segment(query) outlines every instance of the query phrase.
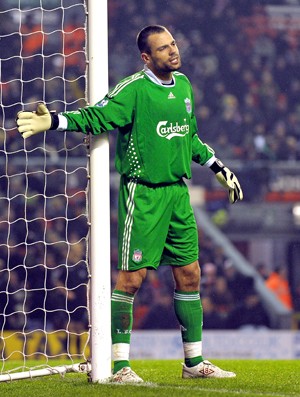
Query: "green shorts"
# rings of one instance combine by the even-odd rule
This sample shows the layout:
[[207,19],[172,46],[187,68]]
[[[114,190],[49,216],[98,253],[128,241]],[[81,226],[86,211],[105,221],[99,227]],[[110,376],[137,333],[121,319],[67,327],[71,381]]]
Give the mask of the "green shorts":
[[182,266],[190,264],[198,259],[198,236],[197,227],[186,184],[182,181],[171,185],[150,187],[122,177],[120,183],[118,217],[118,246],[119,256],[118,269],[131,271],[143,268],[152,268],[157,269],[159,265],[175,265]]

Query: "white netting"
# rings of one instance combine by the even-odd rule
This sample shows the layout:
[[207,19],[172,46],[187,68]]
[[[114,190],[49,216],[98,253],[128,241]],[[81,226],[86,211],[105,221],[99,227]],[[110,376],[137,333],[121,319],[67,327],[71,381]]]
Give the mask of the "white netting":
[[[86,68],[85,44],[86,40],[85,27],[86,14],[84,0],[30,0],[10,1],[0,0],[0,100],[1,104],[0,119],[0,334],[0,373],[10,370],[24,370],[32,365],[50,364],[51,359],[69,359],[76,361],[86,359],[89,334],[89,313],[87,303],[89,272],[87,262],[87,237],[88,233],[87,200],[87,169],[86,148],[82,134],[49,132],[32,137],[24,141],[15,128],[15,117],[19,110],[34,110],[38,101],[44,101],[51,110],[59,111],[76,109],[85,104]],[[12,367],[11,360],[18,361]],[[33,359],[37,362],[27,362]]]

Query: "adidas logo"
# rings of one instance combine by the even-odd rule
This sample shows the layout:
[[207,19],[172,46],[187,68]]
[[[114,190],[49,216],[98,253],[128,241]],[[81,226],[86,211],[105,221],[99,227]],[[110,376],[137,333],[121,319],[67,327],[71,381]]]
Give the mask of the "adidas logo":
[[168,96],[168,99],[175,99],[176,98],[172,92],[170,92]]

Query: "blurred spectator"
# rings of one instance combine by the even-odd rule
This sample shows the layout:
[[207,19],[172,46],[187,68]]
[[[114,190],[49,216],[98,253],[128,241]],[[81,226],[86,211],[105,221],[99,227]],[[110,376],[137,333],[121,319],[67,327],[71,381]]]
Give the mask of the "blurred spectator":
[[23,42],[22,43],[22,56],[25,57],[32,56],[36,54],[40,54],[43,46],[46,44],[48,37],[44,33],[41,21],[41,19],[38,10],[26,14],[26,19],[21,25],[21,30]]
[[86,58],[84,50],[86,36],[85,31],[83,26],[80,26],[80,19],[77,18],[77,14],[74,14],[73,18],[64,26],[62,33],[63,49],[64,51],[66,71],[67,71],[69,77],[75,78],[84,70],[86,62]]
[[226,323],[224,317],[221,316],[216,309],[216,308],[212,300],[209,296],[205,296],[201,298],[201,299],[203,310],[203,329],[221,329],[226,328],[225,325]]
[[226,278],[223,276],[219,276],[216,280],[213,288],[211,292],[211,300],[214,305],[216,311],[222,318],[226,318],[234,306],[235,304],[232,292],[228,288],[228,284]]
[[178,328],[179,324],[177,319],[172,309],[173,301],[173,294],[163,288],[155,289],[155,294],[154,299],[151,303],[150,308],[148,312],[144,317],[140,324],[139,328],[144,329],[171,329]]
[[247,327],[253,327],[257,328],[266,327],[270,327],[270,320],[268,315],[261,302],[259,297],[253,289],[249,289],[247,293],[242,301],[238,302],[235,308],[231,312],[227,318],[227,329],[239,329]]
[[289,309],[293,309],[292,298],[286,273],[286,267],[278,267],[273,270],[267,279],[265,283],[266,285],[275,295],[282,303],[285,307]]
[[205,263],[199,266],[201,266],[201,289],[207,294],[211,295],[214,289],[217,278],[217,266],[213,263]]
[[224,274],[227,280],[229,290],[233,296],[235,302],[241,301],[248,295],[249,291],[253,291],[253,278],[249,276],[246,276],[238,272],[231,261],[227,260],[224,265]]
[[267,280],[269,276],[269,270],[267,266],[264,262],[258,262],[255,267],[257,271],[263,279],[263,280]]
[[[294,308],[296,312],[300,313],[300,283],[298,283],[298,285],[296,287],[295,291],[294,304]],[[300,324],[300,321],[299,322]]]

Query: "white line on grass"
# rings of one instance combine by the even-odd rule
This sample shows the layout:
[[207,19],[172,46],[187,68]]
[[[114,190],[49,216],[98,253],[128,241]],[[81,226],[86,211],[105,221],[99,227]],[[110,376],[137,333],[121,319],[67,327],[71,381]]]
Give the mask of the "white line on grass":
[[250,391],[241,390],[223,389],[218,388],[218,389],[205,388],[197,386],[189,386],[163,385],[150,382],[144,382],[142,383],[130,384],[130,386],[163,389],[172,389],[172,390],[176,389],[186,391],[194,392],[196,391],[208,393],[214,393],[223,394],[228,393],[240,395],[244,395],[270,397],[292,397],[296,395],[288,394],[264,392]]

